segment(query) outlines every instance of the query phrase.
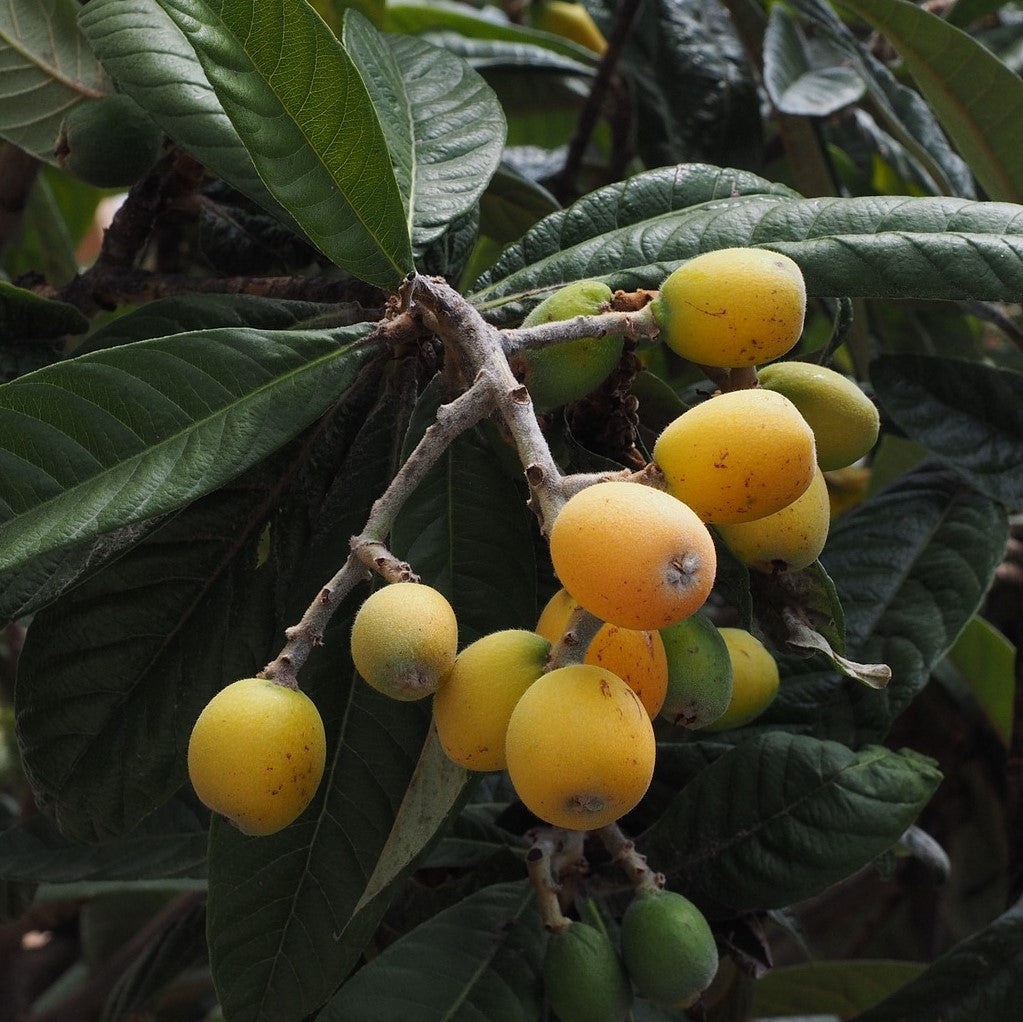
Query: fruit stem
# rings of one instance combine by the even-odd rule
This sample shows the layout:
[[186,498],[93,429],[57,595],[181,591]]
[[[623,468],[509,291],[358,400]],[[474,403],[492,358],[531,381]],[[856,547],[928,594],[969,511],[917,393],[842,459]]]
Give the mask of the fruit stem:
[[582,852],[585,834],[581,832],[574,832],[552,827],[540,827],[531,832],[531,845],[526,854],[527,869],[530,882],[535,891],[542,924],[548,932],[561,932],[572,926],[572,921],[563,914],[559,897],[561,889],[560,877],[563,872],[577,872],[585,862]]
[[612,823],[596,831],[596,835],[608,852],[612,860],[617,863],[627,875],[636,892],[661,890],[664,886],[666,878],[663,873],[655,873],[647,864],[646,857],[636,851],[635,843],[624,834],[618,823]]
[[590,337],[604,337],[609,335],[622,334],[631,339],[655,337],[659,329],[650,314],[645,309],[638,312],[608,312],[595,315],[581,315],[567,319],[501,331],[502,347],[506,355]]
[[605,623],[581,606],[573,610],[566,624],[565,630],[561,637],[553,646],[549,654],[545,668],[545,674],[563,666],[583,663],[588,647]]

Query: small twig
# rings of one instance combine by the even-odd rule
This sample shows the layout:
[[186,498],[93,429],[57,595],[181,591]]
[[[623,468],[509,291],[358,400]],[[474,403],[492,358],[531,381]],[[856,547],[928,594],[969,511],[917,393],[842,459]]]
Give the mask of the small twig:
[[551,648],[544,671],[549,672],[561,667],[582,663],[589,646],[605,623],[584,608],[578,607],[571,614],[561,637]]
[[603,337],[614,334],[623,334],[631,339],[651,338],[657,336],[660,328],[654,320],[650,307],[646,306],[638,312],[610,312],[589,316],[583,315],[565,320],[557,320],[532,326],[501,331],[502,347],[506,354],[589,337]]
[[563,913],[559,897],[562,874],[569,871],[576,872],[585,864],[582,851],[585,836],[583,832],[576,832],[550,827],[540,827],[531,832],[531,846],[526,854],[527,872],[537,898],[538,908],[544,928],[551,932],[561,932],[573,924]]
[[666,877],[662,874],[653,872],[647,864],[646,857],[636,851],[634,842],[625,836],[618,823],[612,823],[596,831],[596,835],[607,850],[612,860],[622,868],[637,892],[644,890],[658,890],[664,887]]
[[554,194],[561,200],[574,196],[574,183],[593,132],[600,116],[628,35],[642,0],[624,0],[619,6],[608,39],[608,46],[601,58],[588,96],[580,115],[575,132],[569,144],[564,166],[553,183]]

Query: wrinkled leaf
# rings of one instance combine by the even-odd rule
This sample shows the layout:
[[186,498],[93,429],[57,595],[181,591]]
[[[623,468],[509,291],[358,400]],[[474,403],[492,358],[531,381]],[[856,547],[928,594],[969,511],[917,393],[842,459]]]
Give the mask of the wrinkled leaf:
[[1016,683],[1015,669],[1018,652],[1012,643],[992,624],[980,616],[974,616],[962,631],[947,656],[1007,749],[1010,747],[1014,726],[1014,714]]
[[715,917],[783,907],[820,892],[859,869],[894,844],[930,798],[942,777],[932,761],[910,750],[895,751],[873,746],[854,752],[837,743],[774,731],[754,737],[721,756],[697,775],[670,804],[663,815],[636,843],[656,868],[676,878],[680,890]]
[[902,354],[882,356],[871,364],[870,375],[883,410],[907,436],[950,465],[972,485],[994,499],[1013,507],[1023,502],[1023,407],[1020,402],[1023,374],[979,363],[928,355]]

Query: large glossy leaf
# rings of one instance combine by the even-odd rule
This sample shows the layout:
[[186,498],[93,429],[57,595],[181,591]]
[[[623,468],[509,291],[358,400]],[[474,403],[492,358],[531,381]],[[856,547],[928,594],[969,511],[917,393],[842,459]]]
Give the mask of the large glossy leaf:
[[845,612],[848,655],[863,662],[888,663],[894,674],[886,689],[876,692],[851,683],[835,686],[827,696],[820,692],[815,713],[831,728],[842,728],[842,738],[852,744],[883,739],[890,725],[928,680],[932,668],[944,655],[980,605],[1004,553],[1008,532],[1004,508],[964,485],[956,474],[929,461],[906,475],[896,484],[838,520],[821,559],[835,583]]
[[1023,386],[1023,374],[975,362],[924,355],[885,355],[871,364],[871,378],[884,411],[909,437],[952,466],[977,489],[1013,508],[1023,502],[1023,410],[1019,401]]
[[64,302],[47,299],[25,289],[0,280],[0,337],[10,340],[40,341],[83,332],[88,328],[88,321],[77,308]]
[[818,893],[862,867],[895,843],[930,798],[942,777],[933,762],[910,750],[894,751],[874,746],[854,752],[840,744],[776,731],[747,740],[706,767],[682,790],[659,819],[636,843],[654,868],[671,875],[682,891],[712,915],[725,916],[783,907]]
[[866,85],[878,115],[888,130],[906,149],[930,178],[929,189],[941,193],[973,198],[975,193],[970,169],[960,155],[953,150],[934,112],[916,90],[899,82],[888,67],[859,40],[824,0],[791,0],[792,8],[815,27],[858,73]]
[[204,166],[285,222],[293,224],[293,219],[268,191],[181,28],[170,18],[160,5],[147,0],[93,0],[81,10],[79,23],[91,47],[117,85],[140,105],[164,132]]
[[499,163],[504,141],[506,123],[497,98],[481,77],[459,58],[424,41],[404,36],[381,36],[364,17],[353,11],[345,17],[344,42],[347,50],[362,71],[381,122],[402,194],[408,197],[409,227],[415,249],[421,251],[444,233],[450,224],[474,208]]
[[[545,294],[578,277],[595,277],[615,288],[657,288],[672,269],[702,251],[737,245],[764,246],[790,255],[802,268],[809,294],[817,296],[960,298],[1018,301],[1023,295],[1023,207],[1007,203],[981,203],[951,198],[870,197],[801,199],[781,194],[752,194],[716,199],[708,195],[680,208],[670,188],[651,194],[635,185],[643,205],[630,208],[624,223],[616,223],[618,210],[630,197],[630,183],[605,188],[539,223],[474,286],[473,303],[499,320],[516,317]],[[674,172],[684,180],[685,167]]]
[[78,5],[72,0],[9,0],[0,7],[0,135],[40,159],[54,163],[54,151],[62,120],[77,103],[109,93],[109,84],[76,24]]
[[984,929],[964,940],[938,959],[920,976],[871,1009],[856,1017],[856,1022],[974,1022],[1015,1018],[1023,1001],[1023,901],[1017,901],[1011,908]]
[[250,329],[211,330],[160,338],[98,352],[46,368],[0,387],[0,585],[5,602],[18,603],[22,593],[34,593],[53,564],[51,555],[183,506],[220,486],[289,440],[325,410],[348,385],[373,351],[350,343],[369,329],[362,325],[343,331],[258,331]]
[[38,800],[67,835],[82,841],[104,840],[132,829],[186,781],[185,750],[194,721],[213,694],[231,680],[252,675],[267,662],[275,633],[270,571],[256,568],[256,546],[277,495],[278,477],[288,464],[282,456],[190,507],[33,619],[21,658],[15,696],[16,721],[23,764]]
[[539,1019],[543,1002],[542,963],[547,938],[535,909],[535,894],[525,881],[486,887],[412,930],[359,970],[317,1017],[318,1022],[386,1022],[409,1017],[413,1005],[416,1022],[469,1022],[477,1020]]
[[399,191],[381,127],[361,74],[333,34],[304,0],[274,0],[254,5],[244,0],[159,0],[160,5],[188,38],[222,106],[236,128],[265,184],[323,253],[357,277],[384,287],[394,286],[413,266],[405,203]]
[[115,839],[95,845],[75,844],[59,833],[51,822],[41,814],[0,832],[0,875],[9,880],[57,883],[89,881],[141,880],[184,877],[205,878],[208,831],[206,820],[182,800],[173,800],[143,820],[137,828]]
[[795,20],[784,7],[776,5],[771,7],[764,41],[764,83],[773,104],[780,112],[796,116],[826,117],[861,98],[866,90],[863,81],[853,70],[836,59],[834,63],[811,62],[810,52],[800,37]]
[[1017,139],[1018,124],[1023,116],[1023,81],[984,46],[934,13],[905,0],[840,0],[841,5],[860,15],[883,34],[894,48],[991,199],[1023,202],[1023,157]]

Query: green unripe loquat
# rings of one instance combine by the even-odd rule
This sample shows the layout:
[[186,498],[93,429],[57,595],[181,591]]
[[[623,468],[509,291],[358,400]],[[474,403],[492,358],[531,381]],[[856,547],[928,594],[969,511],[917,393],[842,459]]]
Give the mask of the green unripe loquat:
[[98,187],[126,187],[134,183],[146,173],[159,156],[163,135],[152,120],[128,95],[115,93],[110,95],[80,103],[69,112],[61,127],[54,154],[59,165],[74,177]]
[[434,696],[433,713],[441,745],[449,759],[468,769],[482,771],[502,770],[506,764],[505,739],[509,718],[522,695],[543,673],[552,643],[535,632],[511,629],[485,635],[459,652],[451,671],[443,677]]
[[321,780],[325,764],[326,744],[323,723],[316,707],[306,694],[267,679],[248,678],[230,684],[211,699],[196,721],[191,734],[187,754],[189,776],[198,797],[210,809],[226,817],[245,834],[262,836],[275,833],[294,821],[310,802]]
[[623,1022],[632,1006],[632,990],[624,966],[611,941],[604,932],[582,922],[573,922],[569,927],[550,936],[543,964],[544,986],[551,1006],[561,1022]]
[[357,612],[351,632],[351,653],[356,670],[373,688],[395,699],[406,701],[420,699],[434,692],[441,678],[453,668],[457,649],[457,623],[453,609],[441,592],[423,584],[402,582],[384,586],[370,595]]
[[716,530],[734,555],[745,564],[764,572],[773,573],[806,568],[818,558],[827,540],[831,517],[831,506],[828,485],[819,466],[808,489],[793,502],[775,513],[753,521],[718,525]]
[[664,474],[668,492],[687,504],[705,522],[717,524],[750,521],[770,515],[795,501],[811,485],[816,465],[814,433],[789,399],[768,390],[745,389],[719,394],[684,412],[664,429],[654,445],[653,458]]
[[[610,376],[622,354],[625,339],[621,333],[600,337],[593,336],[522,351],[512,356],[511,364],[523,380],[537,411],[543,413],[580,399],[593,391]],[[529,313],[523,322],[523,328],[585,315],[598,315],[612,296],[612,290],[602,282],[584,279],[570,283],[544,300]]]
[[826,367],[798,361],[787,361],[766,366],[758,372],[761,387],[784,395],[794,404],[809,424],[815,436],[818,465],[823,471],[830,471],[848,467],[871,451],[878,439],[880,427],[879,414],[874,404],[852,380]]
[[700,365],[725,368],[749,367],[767,362],[786,354],[796,343],[802,331],[806,304],[805,284],[799,266],[786,255],[759,248],[728,248],[703,253],[684,263],[665,280],[650,307],[666,344],[680,356]]
[[623,917],[621,927],[621,948],[629,977],[641,995],[661,1005],[682,1009],[694,1003],[711,983],[718,969],[719,958],[713,935],[705,918],[693,903],[680,894],[663,889],[639,892],[630,903]]
[[726,645],[733,672],[733,683],[731,699],[725,712],[702,730],[714,733],[745,725],[763,713],[776,696],[779,686],[779,671],[777,663],[773,656],[756,637],[744,629],[734,628],[721,628],[720,632]]
[[660,716],[673,724],[691,728],[699,728],[711,723],[724,713],[731,699],[733,682],[732,666],[727,647],[720,631],[704,613],[699,612],[685,620],[661,630],[660,634],[665,647],[669,674],[667,690]]

